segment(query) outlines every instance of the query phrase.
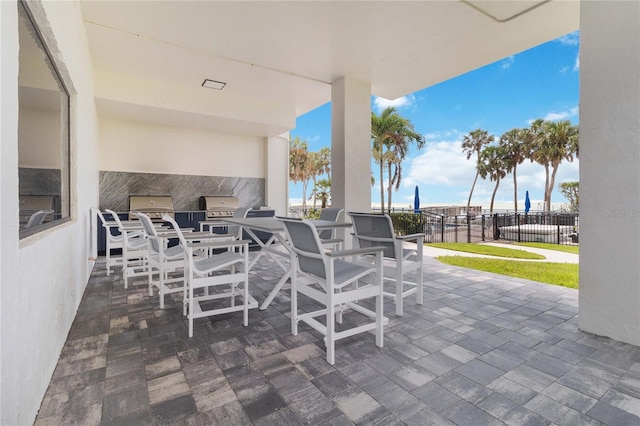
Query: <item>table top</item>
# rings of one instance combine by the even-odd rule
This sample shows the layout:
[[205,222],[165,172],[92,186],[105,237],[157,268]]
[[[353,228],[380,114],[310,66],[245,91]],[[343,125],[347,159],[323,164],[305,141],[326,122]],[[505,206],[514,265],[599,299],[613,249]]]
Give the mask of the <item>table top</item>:
[[[276,217],[252,217],[250,218],[231,218],[223,219],[224,222],[231,224],[250,228],[255,230],[272,233],[284,231],[284,225]],[[348,228],[352,226],[352,222],[320,220],[311,220],[318,230],[327,229]]]

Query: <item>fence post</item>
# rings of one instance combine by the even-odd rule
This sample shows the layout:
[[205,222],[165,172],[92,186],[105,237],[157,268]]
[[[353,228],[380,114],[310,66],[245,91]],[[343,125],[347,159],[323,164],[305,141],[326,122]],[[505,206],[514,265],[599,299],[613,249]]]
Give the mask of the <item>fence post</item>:
[[443,214],[440,218],[441,237],[441,241],[442,243],[446,242],[444,240],[444,216]]
[[471,217],[468,213],[467,216],[467,243],[471,243]]
[[560,245],[560,237],[561,233],[560,228],[560,221],[558,216],[557,225],[557,244]]
[[521,237],[520,220],[520,214],[518,213],[516,213],[515,216],[517,224],[518,236],[518,242],[521,242]]
[[485,240],[485,216],[486,215],[482,214],[481,223],[482,227],[481,236],[483,243]]

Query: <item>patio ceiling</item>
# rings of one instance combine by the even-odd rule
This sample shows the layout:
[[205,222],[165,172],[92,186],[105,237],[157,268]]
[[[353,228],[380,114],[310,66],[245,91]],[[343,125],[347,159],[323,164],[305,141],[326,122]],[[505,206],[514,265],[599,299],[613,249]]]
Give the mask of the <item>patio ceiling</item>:
[[[101,116],[259,136],[273,136],[294,128],[296,117],[331,101],[331,83],[344,76],[370,82],[373,95],[393,99],[433,85],[576,30],[579,24],[579,1],[450,1],[299,2],[91,1],[81,3],[95,71],[96,102]],[[228,83],[222,91],[200,87],[206,78]]]

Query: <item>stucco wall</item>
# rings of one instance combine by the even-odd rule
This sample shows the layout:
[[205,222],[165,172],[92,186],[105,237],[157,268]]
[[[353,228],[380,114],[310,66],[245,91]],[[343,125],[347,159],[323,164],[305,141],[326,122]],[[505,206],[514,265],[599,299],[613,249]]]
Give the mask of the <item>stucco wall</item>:
[[94,103],[91,64],[79,2],[28,2],[53,54],[63,65],[61,72],[73,95],[71,109],[72,160],[71,221],[21,241],[18,237],[18,149],[17,145],[18,113],[18,72],[17,5],[16,1],[1,1],[0,6],[1,121],[0,160],[1,187],[0,197],[1,361],[0,425],[32,424],[57,362],[84,290],[92,264],[89,260],[89,207],[97,205],[98,170],[97,165],[97,116]]
[[581,75],[580,124],[580,257],[579,326],[583,330],[640,346],[640,93],[640,2],[598,2],[582,1],[581,6],[580,71]]
[[215,176],[265,178],[265,165],[263,160],[265,155],[264,138],[222,134],[201,130],[153,125],[137,122],[102,118],[100,126],[100,170],[115,171]]

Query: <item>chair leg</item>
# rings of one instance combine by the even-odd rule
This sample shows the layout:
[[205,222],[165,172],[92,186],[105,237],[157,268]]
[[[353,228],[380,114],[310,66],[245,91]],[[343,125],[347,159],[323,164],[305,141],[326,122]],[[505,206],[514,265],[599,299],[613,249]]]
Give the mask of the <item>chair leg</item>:
[[417,294],[416,303],[422,306],[424,297],[423,292],[423,267],[421,266],[416,270],[417,278],[417,291],[416,289]]
[[298,322],[297,315],[298,317],[297,308],[297,290],[296,275],[296,271],[292,271],[291,278],[291,325],[292,335],[297,336],[298,334]]
[[[247,263],[245,263],[244,271],[243,298],[243,325],[248,327],[248,317],[249,297],[249,293],[248,289],[249,285],[248,278],[248,272],[246,267]],[[235,298],[235,289],[234,291],[234,300]],[[234,286],[235,288],[235,283]]]
[[[338,324],[342,324],[343,320],[343,318],[344,304],[340,304],[340,305],[337,311],[336,317],[336,321]],[[337,293],[341,293],[341,289],[337,289]]]
[[404,276],[403,270],[402,259],[398,259],[396,263],[396,272],[395,276],[396,284],[396,295],[395,299],[396,309],[396,316],[403,316],[403,300],[404,302],[403,293],[404,284],[403,281],[403,274]]
[[188,318],[189,338],[193,337],[193,311],[194,313],[193,306],[193,297],[194,299],[193,290],[193,286],[189,285],[188,312]]
[[[237,284],[235,282],[231,284],[231,300],[230,304],[233,308],[235,305],[235,300]],[[235,265],[232,265],[231,268],[231,273],[235,275],[236,269]],[[245,326],[248,324],[244,324]]]
[[[111,271],[111,258],[110,253],[111,249],[109,241],[107,235],[106,252],[106,262],[107,276],[109,276]],[[111,232],[110,231],[107,227],[107,232]]]
[[335,335],[334,337],[335,329],[335,308],[333,300],[328,296],[327,304],[326,325],[326,333],[325,340],[327,356],[327,362],[332,365],[336,364],[335,363]]
[[384,307],[383,284],[383,274],[381,262],[381,258],[377,263],[375,280],[375,284],[378,286],[379,290],[378,294],[375,299],[376,307],[376,345],[379,347],[383,347],[383,331]]
[[151,266],[149,264],[148,273],[148,289],[149,297],[152,297],[153,295],[153,270]]
[[159,265],[159,273],[158,271],[159,279],[159,287],[160,305],[160,309],[164,309],[165,296],[164,292],[165,288],[165,279],[166,273],[163,269],[163,265],[161,262]]

